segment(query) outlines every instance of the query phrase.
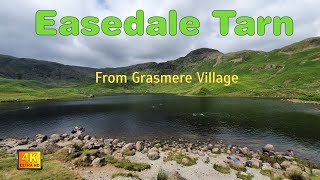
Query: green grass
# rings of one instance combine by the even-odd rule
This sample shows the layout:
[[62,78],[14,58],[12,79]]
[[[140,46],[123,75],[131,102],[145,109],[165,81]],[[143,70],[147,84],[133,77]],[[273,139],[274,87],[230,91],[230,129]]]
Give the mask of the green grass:
[[220,166],[216,164],[214,164],[213,168],[217,171],[224,174],[230,174],[230,167],[226,167]]
[[138,177],[140,176],[130,173],[117,173],[112,175],[112,179],[116,178],[117,177],[126,177],[134,179],[140,179],[138,180],[142,179]]
[[0,179],[7,180],[13,180],[34,179],[47,179],[51,180],[60,179],[81,179],[81,177],[77,174],[73,172],[59,161],[54,159],[52,159],[50,155],[45,155],[43,161],[43,169],[41,170],[17,170],[16,160],[15,157],[9,156],[9,155],[2,152],[1,151],[0,164]]
[[104,155],[105,161],[108,165],[108,163],[112,164],[116,167],[118,168],[122,168],[131,171],[136,171],[140,172],[147,169],[149,169],[152,167],[149,164],[136,162],[132,162],[128,160],[123,160],[121,161],[117,160],[111,156],[110,155],[106,155],[105,157]]
[[271,178],[273,177],[273,173],[269,170],[261,170],[260,173],[261,174],[265,176],[267,176]]
[[237,178],[244,180],[252,180],[253,176],[254,175],[242,175],[240,171],[239,170],[236,174]]
[[[185,166],[191,166],[196,164],[196,160],[193,159],[186,155],[187,154],[181,153],[176,153],[170,152],[168,156],[169,157],[167,157],[163,160],[168,161],[175,161],[179,164],[181,164]],[[183,161],[184,157],[185,158],[189,160],[186,162]]]
[[157,180],[167,180],[168,178],[168,177],[167,173],[163,170],[162,169],[158,172],[157,176]]

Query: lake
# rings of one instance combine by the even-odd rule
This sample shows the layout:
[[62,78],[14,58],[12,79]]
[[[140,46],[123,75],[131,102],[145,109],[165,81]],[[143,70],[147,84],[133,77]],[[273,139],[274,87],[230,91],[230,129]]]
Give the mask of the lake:
[[235,98],[205,97],[186,97],[158,94],[160,95],[120,95],[100,97],[94,99],[59,101],[28,102],[14,103],[0,103],[0,138],[15,137],[13,138],[33,137],[38,133],[47,134],[70,132],[75,126],[82,126],[86,128],[86,133],[100,137],[117,138],[129,141],[159,138],[159,139],[182,138],[192,141],[200,140],[214,142],[222,139],[227,144],[234,144],[242,146],[247,146],[254,149],[259,149],[267,143],[273,144],[277,150],[285,151],[292,148],[298,156],[320,163],[320,105],[302,104],[296,104],[275,99]]

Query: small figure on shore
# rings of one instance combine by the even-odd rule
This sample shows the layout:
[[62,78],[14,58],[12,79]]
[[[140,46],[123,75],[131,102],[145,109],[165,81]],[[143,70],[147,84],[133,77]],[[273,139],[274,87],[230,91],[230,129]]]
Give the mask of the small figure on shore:
[[73,134],[80,134],[78,135],[82,134],[83,131],[84,133],[85,129],[82,127],[77,127],[77,126],[70,132]]

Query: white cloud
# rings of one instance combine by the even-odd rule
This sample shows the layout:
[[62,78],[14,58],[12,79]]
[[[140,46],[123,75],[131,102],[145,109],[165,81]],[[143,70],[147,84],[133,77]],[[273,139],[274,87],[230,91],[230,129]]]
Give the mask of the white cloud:
[[[204,0],[196,2],[191,0],[160,1],[156,0],[119,0],[115,1],[107,0],[66,0],[49,0],[43,1],[31,0],[27,1],[11,0],[3,0],[0,7],[0,53],[21,57],[26,57],[46,60],[75,65],[98,67],[107,67],[123,66],[152,61],[162,61],[175,59],[186,54],[195,48],[207,47],[217,49],[223,52],[228,52],[246,49],[263,50],[267,51],[313,36],[319,36],[320,32],[318,28],[320,23],[318,7],[320,6],[320,1],[310,0],[278,0],[274,1],[264,0],[259,1],[251,0],[232,0],[228,1],[220,0]],[[146,17],[157,16],[167,17],[169,10],[176,9],[180,18],[186,16],[195,16],[200,20],[201,26],[199,35],[192,37],[187,37],[182,35],[161,37],[151,37],[147,35],[140,37],[131,37],[124,34],[114,37],[108,37],[102,34],[92,37],[63,37],[58,35],[54,37],[43,37],[35,35],[35,12],[41,9],[55,9],[58,13],[57,21],[63,16],[71,15],[80,18],[90,15],[98,17],[102,19],[107,16],[117,16],[123,20],[129,16],[135,15],[136,10],[143,9]],[[211,11],[218,9],[233,9],[237,11],[239,16],[243,15],[252,17],[265,16],[289,16],[293,18],[295,23],[295,35],[290,37],[283,36],[275,37],[270,30],[265,36],[241,37],[234,35],[232,28],[229,35],[224,37],[219,34],[219,22],[211,16]]]

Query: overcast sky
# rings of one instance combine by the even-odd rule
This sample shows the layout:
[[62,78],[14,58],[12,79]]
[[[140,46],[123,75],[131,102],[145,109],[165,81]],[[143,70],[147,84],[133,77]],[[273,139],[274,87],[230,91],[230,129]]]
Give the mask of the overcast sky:
[[[157,62],[172,60],[185,55],[192,50],[203,47],[213,48],[225,53],[235,51],[247,49],[269,51],[309,37],[320,36],[320,0],[314,0],[226,0],[201,0],[197,1],[187,0],[75,0],[30,0],[26,1],[16,0],[2,0],[0,7],[0,54],[39,59],[74,65],[96,67],[114,67],[125,66],[152,61]],[[111,37],[105,36],[102,32],[98,35],[93,37],[77,36],[63,37],[59,35],[51,37],[39,36],[35,34],[35,11],[43,9],[56,10],[58,15],[55,19],[58,26],[61,16],[75,16],[80,19],[86,16],[95,16],[101,19],[108,16],[116,16],[123,20],[127,17],[135,14],[138,9],[144,10],[146,18],[153,16],[160,16],[167,17],[169,11],[173,9],[177,10],[179,19],[185,16],[196,16],[201,22],[200,32],[197,36],[189,37],[181,35],[161,37],[151,37],[147,35],[134,37],[130,37],[123,33],[119,36]],[[270,25],[266,36],[241,37],[234,35],[232,28],[226,37],[219,35],[219,21],[211,16],[211,11],[219,9],[229,9],[236,10],[239,16],[249,16],[253,17],[264,16],[291,16],[294,21],[294,35],[290,37],[284,35],[279,37],[273,36]]]

